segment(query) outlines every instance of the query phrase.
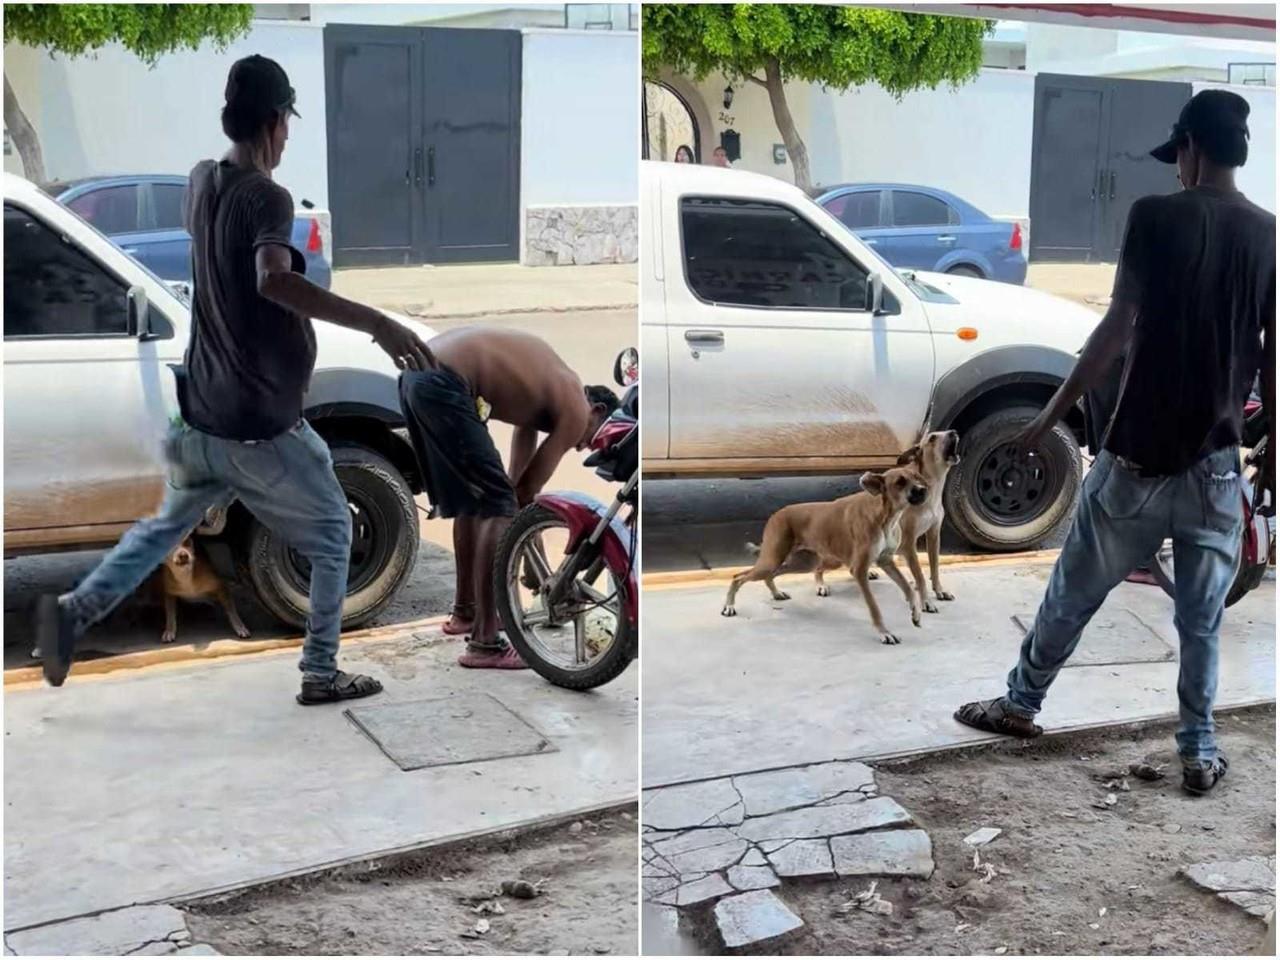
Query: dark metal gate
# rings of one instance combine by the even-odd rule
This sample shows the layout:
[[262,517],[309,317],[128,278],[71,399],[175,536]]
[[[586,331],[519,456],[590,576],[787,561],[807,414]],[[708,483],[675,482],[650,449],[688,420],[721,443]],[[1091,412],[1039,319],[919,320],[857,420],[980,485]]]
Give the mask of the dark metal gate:
[[1036,77],[1030,203],[1030,259],[1034,261],[1073,262],[1114,262],[1119,252],[1129,208],[1140,196],[1172,193],[1178,189],[1175,170],[1150,158],[1148,151],[1168,137],[1170,127],[1192,92],[1190,84],[1041,74]]
[[327,25],[324,34],[326,83],[329,201],[333,222],[334,266],[518,260],[521,72],[521,35],[507,30]]

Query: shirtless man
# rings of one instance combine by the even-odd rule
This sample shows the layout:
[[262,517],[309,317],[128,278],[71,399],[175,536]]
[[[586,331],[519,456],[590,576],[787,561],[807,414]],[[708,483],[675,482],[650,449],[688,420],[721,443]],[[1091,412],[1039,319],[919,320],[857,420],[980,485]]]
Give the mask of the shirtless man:
[[[415,448],[424,469],[433,516],[455,519],[456,591],[454,608],[444,632],[469,635],[468,648],[458,661],[464,667],[518,669],[527,666],[500,635],[492,584],[492,571],[497,543],[518,508],[527,505],[544,488],[566,451],[585,448],[601,423],[620,403],[613,391],[603,386],[586,386],[546,342],[532,335],[509,329],[466,327],[440,334],[428,343],[437,365],[432,370],[406,372],[400,379],[401,400]],[[491,417],[516,427],[507,471],[485,423]]]

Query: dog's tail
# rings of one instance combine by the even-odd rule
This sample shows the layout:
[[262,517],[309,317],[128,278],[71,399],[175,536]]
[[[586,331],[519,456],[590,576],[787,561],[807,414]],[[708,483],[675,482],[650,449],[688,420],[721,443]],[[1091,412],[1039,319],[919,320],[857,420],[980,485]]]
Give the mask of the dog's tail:
[[746,541],[746,546],[747,550],[752,556],[756,556],[758,557],[761,551],[761,546],[750,541]]

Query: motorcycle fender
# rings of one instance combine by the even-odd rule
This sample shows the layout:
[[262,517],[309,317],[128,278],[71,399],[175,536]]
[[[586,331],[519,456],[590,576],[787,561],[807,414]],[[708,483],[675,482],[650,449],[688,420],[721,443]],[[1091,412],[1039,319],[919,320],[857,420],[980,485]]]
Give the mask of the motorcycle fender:
[[[607,506],[586,495],[574,492],[537,495],[535,502],[554,513],[567,525],[569,534],[566,554],[571,553],[588,537],[608,510]],[[633,624],[638,622],[638,604],[639,590],[636,570],[632,558],[632,533],[616,514],[602,536],[602,555],[612,574],[618,579],[626,578],[628,587],[625,608],[626,615]]]

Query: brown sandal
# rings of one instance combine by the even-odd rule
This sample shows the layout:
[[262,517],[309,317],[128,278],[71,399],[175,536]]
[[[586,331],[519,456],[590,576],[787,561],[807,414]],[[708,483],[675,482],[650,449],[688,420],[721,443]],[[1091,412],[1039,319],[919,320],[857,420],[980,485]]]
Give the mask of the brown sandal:
[[1043,733],[1043,729],[1030,718],[1019,715],[1008,710],[1003,697],[985,701],[976,701],[964,704],[953,713],[954,719],[961,723],[981,731],[1027,739],[1038,737]]

